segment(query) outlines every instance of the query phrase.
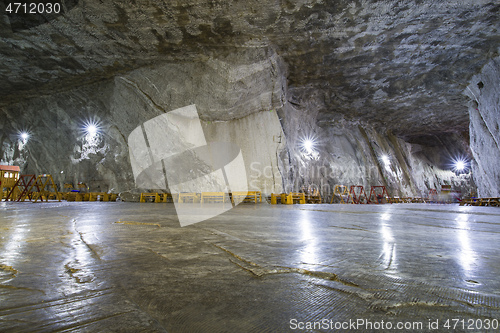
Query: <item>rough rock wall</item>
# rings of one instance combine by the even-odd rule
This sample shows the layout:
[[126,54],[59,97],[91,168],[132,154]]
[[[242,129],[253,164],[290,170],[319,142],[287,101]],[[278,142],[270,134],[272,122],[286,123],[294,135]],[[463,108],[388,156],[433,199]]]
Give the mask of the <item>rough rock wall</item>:
[[[57,184],[84,182],[95,190],[105,190],[118,187],[120,182],[127,178],[128,169],[125,156],[120,148],[124,142],[123,134],[120,129],[109,122],[110,96],[113,92],[112,81],[78,88],[70,92],[25,101],[0,110],[2,127],[0,134],[1,146],[1,163],[20,165],[23,174],[52,174]],[[84,130],[85,124],[92,121],[99,122],[101,126],[101,134],[91,138]],[[19,137],[20,131],[27,131],[30,136],[24,145]]]
[[500,197],[500,57],[498,57],[487,64],[483,69],[481,73],[473,77],[470,84],[464,93],[471,98],[469,109],[470,121],[470,145],[474,159],[472,162],[472,168],[473,176],[478,188],[478,195],[481,197]]
[[[248,161],[247,174],[252,185],[267,188],[272,192],[274,184],[251,169],[252,162],[260,168],[278,173],[276,151],[281,149],[275,138],[284,137],[274,108],[282,105],[285,87],[283,64],[272,50],[256,48],[250,52],[229,55],[222,58],[208,58],[203,62],[176,63],[144,68],[121,75],[112,80],[49,96],[29,100],[0,110],[1,163],[21,165],[23,173],[51,173],[58,184],[84,182],[94,191],[137,191],[130,163],[127,140],[130,133],[143,123],[157,116],[186,105],[196,104],[208,141],[232,141],[242,147],[243,157]],[[84,125],[90,122],[98,124],[100,131],[95,137],[84,132]],[[23,145],[18,134],[22,130],[28,130],[32,136]],[[281,184],[281,179],[277,179],[275,184]]]
[[[250,189],[260,189],[265,193],[298,190],[303,186],[316,185],[327,198],[336,184],[349,185],[385,185],[391,195],[408,196],[427,196],[429,188],[439,188],[444,184],[452,184],[466,193],[471,189],[468,175],[457,177],[446,164],[450,159],[441,152],[446,148],[451,156],[466,148],[467,144],[461,136],[455,135],[447,139],[436,138],[434,147],[405,142],[390,133],[375,129],[366,124],[347,121],[341,117],[333,118],[329,123],[318,122],[317,115],[324,108],[320,90],[290,90],[288,103],[281,104],[284,99],[284,84],[277,75],[269,78],[269,67],[262,66],[262,71],[234,80],[233,85],[243,85],[242,80],[256,81],[261,90],[244,92],[248,97],[231,99],[236,88],[216,89],[217,93],[207,88],[196,90],[193,86],[207,71],[201,71],[202,63],[189,66],[165,65],[147,70],[143,69],[119,76],[115,80],[92,85],[68,92],[24,102],[2,111],[6,117],[1,117],[2,163],[21,165],[24,173],[52,173],[58,184],[84,182],[94,191],[138,192],[130,164],[127,139],[132,130],[146,121],[184,104],[199,103],[202,126],[208,141],[228,141],[238,144],[243,152]],[[217,110],[230,101],[225,110],[233,108],[241,117],[235,120],[215,121]],[[100,125],[100,134],[92,138],[82,130],[84,124],[92,119]],[[304,150],[300,143],[307,136],[317,142],[312,151]],[[29,130],[32,136],[24,146],[17,135],[19,130]],[[205,103],[196,92],[206,96],[213,94],[212,99]],[[388,155],[388,163],[382,159],[382,155]],[[206,77],[207,85],[212,81]],[[231,70],[239,71],[234,65]],[[189,93],[184,88],[191,87]]]
[[122,115],[124,109],[130,109],[127,113],[138,113],[135,108],[142,109],[147,108],[156,113],[162,113],[192,104],[196,105],[201,119],[209,121],[217,120],[221,121],[241,118],[255,112],[262,111],[268,111],[282,104],[285,87],[284,67],[276,53],[269,49],[254,48],[240,53],[233,53],[220,58],[207,58],[199,62],[169,63],[153,67],[146,67],[115,77],[116,90],[113,98],[114,102],[111,111],[117,118],[128,119]]
[[[324,107],[321,91],[305,89],[290,89],[289,101],[283,109],[282,116],[289,154],[281,157],[285,160],[285,187],[289,190],[298,190],[305,186],[319,189],[323,197],[329,197],[334,189],[335,185],[363,185],[369,192],[370,186],[386,186],[390,196],[418,196],[427,197],[430,189],[440,189],[442,185],[447,184],[467,195],[474,189],[469,174],[457,175],[451,171],[451,161],[455,155],[467,150],[467,139],[458,134],[448,134],[448,139],[435,137],[433,147],[407,142],[395,136],[391,132],[373,128],[369,124],[349,121],[339,117],[327,123],[318,122],[317,116]],[[304,143],[307,138],[315,142],[314,148],[309,150],[304,147]]]
[[207,141],[216,142],[231,142],[237,144],[241,149],[245,163],[248,186],[249,190],[259,190],[266,194],[281,192],[283,187],[281,169],[279,157],[282,152],[286,151],[286,143],[284,134],[275,109],[252,114],[243,118],[230,121],[220,122],[202,122],[202,126],[204,130]]
[[[428,189],[450,184],[467,194],[471,189],[470,175],[456,176],[448,164],[453,157],[467,150],[467,140],[459,134],[450,134],[443,137],[433,137],[430,144],[409,143],[393,135],[391,131],[376,129],[369,124],[345,119],[343,115],[330,111],[331,118],[321,117],[328,108],[323,91],[315,87],[287,88],[283,63],[273,50],[256,48],[252,51],[215,58],[208,57],[203,62],[168,63],[140,69],[117,76],[113,79],[58,94],[29,100],[1,109],[1,162],[20,165],[24,173],[53,173],[58,184],[84,182],[94,191],[141,192],[136,187],[129,157],[128,137],[132,131],[145,122],[174,109],[193,104],[197,106],[207,141],[230,141],[241,147],[250,189],[259,189],[265,193],[300,190],[304,186],[315,185],[325,197],[329,197],[335,185],[386,185],[390,195],[409,196],[428,196]],[[101,128],[97,136],[83,132],[84,123],[94,122]],[[31,136],[25,145],[18,137],[19,130],[29,130]],[[303,145],[303,140],[308,137],[317,143],[307,150]]]

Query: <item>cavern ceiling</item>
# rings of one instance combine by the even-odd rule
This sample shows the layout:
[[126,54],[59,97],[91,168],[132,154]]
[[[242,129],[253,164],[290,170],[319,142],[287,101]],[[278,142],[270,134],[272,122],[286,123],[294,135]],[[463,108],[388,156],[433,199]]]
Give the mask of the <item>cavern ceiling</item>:
[[[468,130],[467,100],[463,93],[472,77],[491,59],[498,55],[500,40],[500,3],[489,0],[470,0],[332,1],[320,0],[280,1],[184,0],[180,1],[118,0],[65,0],[60,15],[37,16],[5,14],[9,1],[0,2],[1,15],[0,24],[0,106],[110,78],[120,73],[159,63],[203,62],[210,58],[226,58],[236,54],[250,62],[255,48],[265,48],[281,57],[286,68],[286,82],[290,91],[315,91],[325,103],[318,117],[318,123],[327,123],[339,115],[385,126],[401,133],[418,134]],[[303,93],[288,98],[290,102],[300,104]]]

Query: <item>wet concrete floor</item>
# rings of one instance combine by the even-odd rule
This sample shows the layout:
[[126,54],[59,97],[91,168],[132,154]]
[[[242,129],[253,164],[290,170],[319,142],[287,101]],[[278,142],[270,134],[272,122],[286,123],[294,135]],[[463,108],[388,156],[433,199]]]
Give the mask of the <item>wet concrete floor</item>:
[[392,331],[443,332],[499,331],[500,307],[500,209],[492,207],[461,207],[457,205],[411,204],[383,205],[305,205],[283,206],[243,204],[211,220],[180,228],[173,204],[106,203],[102,202],[42,203],[2,203],[0,207],[0,332],[280,332],[299,331],[318,332],[341,331],[349,332],[378,331]]

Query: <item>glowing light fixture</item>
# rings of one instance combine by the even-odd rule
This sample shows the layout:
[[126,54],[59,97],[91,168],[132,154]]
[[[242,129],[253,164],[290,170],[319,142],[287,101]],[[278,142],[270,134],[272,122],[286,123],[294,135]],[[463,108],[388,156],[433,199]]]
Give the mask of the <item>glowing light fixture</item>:
[[97,133],[97,127],[95,125],[91,124],[87,126],[86,131],[89,134],[93,136],[94,135]]
[[312,159],[317,160],[320,156],[318,151],[317,148],[318,144],[318,140],[316,136],[313,134],[309,135],[306,135],[299,139],[300,146],[299,144],[299,146],[302,154],[305,159],[310,160]]
[[312,140],[308,139],[306,139],[303,143],[303,145],[302,143],[304,149],[308,152],[312,152],[314,148],[314,142]]
[[388,156],[384,154],[384,155],[381,156],[381,160],[383,161],[386,166],[390,164],[390,160]]
[[459,173],[467,170],[469,166],[469,163],[466,158],[460,157],[455,159],[454,158],[453,163],[452,170]]
[[312,154],[315,150],[316,143],[316,138],[313,136],[307,136],[300,140],[300,145],[302,150],[303,150],[308,154]]
[[26,132],[22,132],[20,133],[20,137],[25,143],[28,140],[29,136],[30,135]]
[[19,130],[17,136],[18,134],[19,143],[21,146],[21,147],[27,144],[28,141],[30,137],[31,136],[29,131],[24,129],[23,130]]
[[83,129],[86,135],[92,138],[93,137],[95,137],[100,131],[100,125],[98,121],[94,119],[95,120],[90,120],[85,122]]

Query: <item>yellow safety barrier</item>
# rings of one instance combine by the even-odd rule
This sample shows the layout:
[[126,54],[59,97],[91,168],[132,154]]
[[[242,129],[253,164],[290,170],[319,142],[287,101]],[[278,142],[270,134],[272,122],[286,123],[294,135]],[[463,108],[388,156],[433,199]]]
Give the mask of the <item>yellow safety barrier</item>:
[[275,195],[277,194],[271,193],[271,204],[272,204],[276,205],[278,201],[279,198],[280,203],[282,203],[281,198],[281,194]]
[[76,193],[75,197],[75,201],[81,202],[82,201],[89,201],[90,199],[90,193]]
[[84,193],[78,192],[67,192],[64,196],[65,200],[70,201],[82,202],[83,201],[103,201],[105,202],[110,201],[114,202],[117,200],[118,194],[113,193],[99,192]]
[[178,203],[195,203],[199,202],[199,197],[197,193],[179,193]]
[[322,203],[322,199],[320,194],[316,194],[318,195],[307,195],[306,198],[306,203],[313,204],[320,204]]
[[300,204],[304,204],[306,203],[305,194],[303,193],[298,193],[290,192],[286,197],[286,204],[290,205],[291,204],[295,204],[293,203],[297,202]]
[[173,198],[172,194],[168,193],[164,193],[160,196],[163,198],[161,198],[163,203],[174,202],[174,198]]
[[93,192],[89,193],[89,201],[105,201],[105,202],[109,201],[109,194],[105,192]]
[[397,196],[394,197],[390,198],[389,199],[390,203],[422,203],[425,201],[421,198],[403,197],[402,198]]
[[500,198],[470,198],[472,199],[467,199],[463,200],[460,204],[462,207],[463,205],[470,206],[487,206],[500,207]]
[[145,203],[146,201],[146,199],[154,199],[152,200],[156,203],[160,203],[162,200],[159,194],[157,193],[141,193],[140,200],[141,203]]
[[65,196],[65,199],[68,201],[83,201],[83,194],[78,192],[67,192]]
[[[349,200],[353,203],[352,197],[349,191],[348,192],[348,187],[344,185],[335,185],[334,191],[331,200],[330,204],[332,204],[334,199],[336,195],[340,198],[340,202],[341,204],[345,204],[349,203]],[[346,200],[343,199],[345,198]]]
[[287,202],[287,195],[286,193],[276,194],[272,193],[271,196],[271,204],[276,204],[278,203],[282,204],[286,204]]
[[253,202],[255,203],[262,202],[262,195],[261,191],[234,191],[236,192],[232,192],[232,202],[237,204],[243,202]]
[[229,197],[227,193],[223,192],[202,192],[201,194],[200,201],[202,204],[205,203],[223,203],[230,200],[228,200]]
[[[259,202],[262,202],[262,192],[260,191],[249,191],[247,196],[247,200],[249,200],[249,202],[252,202],[252,199],[255,203]],[[253,200],[252,198],[253,196]]]
[[55,193],[51,192],[45,197],[49,200],[57,200],[61,201],[63,197],[62,193]]

